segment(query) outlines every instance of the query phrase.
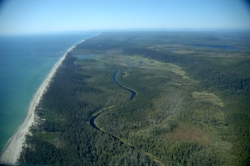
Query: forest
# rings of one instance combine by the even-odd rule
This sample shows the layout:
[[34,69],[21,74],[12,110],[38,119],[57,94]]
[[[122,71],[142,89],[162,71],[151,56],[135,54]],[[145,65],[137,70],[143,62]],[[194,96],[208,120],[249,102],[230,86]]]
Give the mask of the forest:
[[[66,57],[53,79],[53,80],[36,109],[36,124],[31,127],[32,135],[28,135],[18,162],[22,164],[67,165],[194,165],[250,165],[250,159],[250,102],[250,56],[249,37],[239,32],[111,32],[97,36],[77,45]],[[135,96],[131,97],[133,91]]]

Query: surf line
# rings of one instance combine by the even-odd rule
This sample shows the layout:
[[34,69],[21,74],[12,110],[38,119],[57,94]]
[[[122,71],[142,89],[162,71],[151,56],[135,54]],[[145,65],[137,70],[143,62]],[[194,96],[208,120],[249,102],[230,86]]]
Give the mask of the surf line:
[[[89,122],[92,127],[105,133],[108,134],[114,138],[114,139],[118,139],[121,143],[131,147],[132,149],[136,149],[137,148],[133,145],[129,143],[122,140],[117,136],[105,130],[99,126],[95,123],[96,118],[100,116],[103,113],[115,107],[116,106],[111,106],[106,108],[105,108],[101,110],[97,113],[92,116]],[[115,73],[113,75],[113,82],[122,88],[130,92],[131,94],[130,101],[131,101],[135,98],[136,94],[136,92],[128,88],[121,85],[117,80],[117,75],[119,71],[119,69],[115,68]],[[153,160],[161,165],[165,165],[160,161],[160,159],[153,155],[140,149],[137,149],[147,156],[153,159]]]

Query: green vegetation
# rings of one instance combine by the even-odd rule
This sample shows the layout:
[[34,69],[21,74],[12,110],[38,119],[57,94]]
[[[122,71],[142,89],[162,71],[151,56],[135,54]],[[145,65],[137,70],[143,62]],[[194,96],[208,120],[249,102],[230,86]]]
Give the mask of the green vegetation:
[[[43,99],[36,110],[39,120],[37,125],[32,127],[32,136],[27,136],[27,144],[23,149],[19,162],[33,164],[72,165],[220,165],[250,165],[250,126],[249,122],[250,116],[250,97],[249,52],[248,38],[244,38],[242,34],[227,33],[161,32],[149,32],[139,33],[125,32],[123,33],[106,33],[85,41],[68,54],[63,64],[59,69]],[[116,79],[121,85],[136,92],[135,98],[130,101],[131,93],[115,84],[113,80],[114,69],[120,69]],[[80,59],[73,55],[99,55],[84,59]],[[98,114],[94,122],[99,130],[90,125],[90,119]]]

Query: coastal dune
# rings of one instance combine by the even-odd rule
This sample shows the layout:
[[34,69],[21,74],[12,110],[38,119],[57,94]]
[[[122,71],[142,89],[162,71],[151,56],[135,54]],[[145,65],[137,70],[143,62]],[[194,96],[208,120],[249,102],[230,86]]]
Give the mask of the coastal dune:
[[51,80],[59,67],[65,58],[67,54],[79,44],[83,42],[84,42],[84,40],[69,48],[66,52],[58,61],[53,67],[52,69],[38,89],[33,98],[31,102],[28,110],[27,115],[24,121],[19,127],[17,131],[8,142],[1,155],[0,159],[0,163],[5,164],[16,164],[22,150],[23,143],[24,145],[25,143],[25,136],[29,133],[29,129],[35,121],[35,111],[36,107],[39,103],[43,95],[48,87]]

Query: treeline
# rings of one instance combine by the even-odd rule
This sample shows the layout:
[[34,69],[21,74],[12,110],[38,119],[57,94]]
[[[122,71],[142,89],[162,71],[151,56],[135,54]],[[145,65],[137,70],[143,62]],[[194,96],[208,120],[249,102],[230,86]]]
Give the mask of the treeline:
[[139,55],[157,60],[168,63],[174,63],[178,64],[184,68],[191,77],[195,78],[201,82],[203,89],[207,89],[215,87],[216,89],[224,92],[224,99],[228,101],[228,112],[224,112],[226,113],[225,119],[230,127],[229,133],[233,135],[230,140],[233,142],[233,147],[234,153],[237,157],[235,165],[250,165],[250,150],[249,152],[250,144],[250,132],[249,134],[250,127],[249,123],[250,115],[249,111],[250,109],[250,77],[241,76],[232,71],[227,71],[212,65],[197,58],[193,57],[187,57],[185,56],[181,57],[160,52],[153,50],[141,48],[135,48],[133,49],[124,49],[125,53],[131,55]]
[[[153,76],[154,70],[141,70],[137,68],[124,68],[120,68],[121,73],[118,77],[119,83],[137,91],[137,96],[131,101],[127,103],[119,105],[111,110],[104,113],[97,118],[97,121],[100,126],[109,132],[114,134],[118,137],[125,140],[136,147],[155,156],[167,165],[221,165],[225,162],[225,158],[221,157],[217,149],[209,148],[198,142],[183,142],[174,140],[166,141],[163,137],[164,134],[174,132],[178,127],[179,122],[184,121],[188,121],[200,127],[209,126],[218,129],[224,126],[224,119],[220,120],[216,116],[221,109],[215,106],[208,105],[204,108],[204,103],[195,103],[193,99],[189,97],[187,92],[183,91],[180,86],[177,90],[175,86],[170,84],[171,80],[168,75],[167,71],[162,71],[157,75]],[[169,93],[167,96],[171,96],[171,99],[161,100],[162,93]],[[130,73],[128,78],[123,78],[122,75],[123,69]],[[196,112],[198,106],[205,113]],[[165,89],[165,92],[161,92],[161,87]]]
[[[216,118],[216,114],[211,113],[211,120],[208,121],[215,126],[223,124],[222,125],[228,126],[228,135],[227,139],[233,144],[234,155],[238,157],[234,161],[234,165],[250,165],[250,153],[249,149],[250,137],[249,133],[250,127],[249,122],[250,116],[249,112],[250,106],[249,100],[250,94],[250,79],[248,76],[240,74],[234,70],[241,69],[236,67],[232,68],[228,67],[229,68],[220,67],[202,59],[195,55],[190,56],[188,55],[182,56],[161,50],[151,49],[150,46],[160,44],[188,44],[194,41],[185,39],[185,35],[181,37],[176,33],[171,34],[150,32],[148,33],[125,33],[121,34],[117,33],[106,33],[95,38],[89,39],[86,43],[82,43],[79,47],[79,49],[93,49],[98,52],[117,50],[121,52],[125,55],[133,56],[135,55],[145,57],[167,63],[172,63],[177,64],[183,68],[187,72],[190,77],[200,81],[199,88],[204,90],[208,89],[212,89],[221,95],[221,96],[226,103],[226,108],[222,110],[225,115],[225,121],[222,122]],[[108,122],[112,122],[116,127],[120,127],[119,129],[125,129],[134,123],[126,123],[127,118],[121,121],[121,126],[117,122],[111,121],[116,119],[118,117],[108,118],[110,116],[115,115],[115,113],[104,113],[108,115],[104,118],[99,120],[107,123],[106,127],[110,126]],[[184,119],[195,120],[199,120],[199,116],[195,116],[194,112],[191,112],[179,115]],[[204,41],[201,32],[199,42],[207,42],[211,44],[215,40],[209,40],[211,39],[206,37]],[[149,123],[146,121],[133,126],[136,127],[143,127]],[[134,84],[133,80],[128,86],[133,89]],[[207,123],[206,117],[203,117],[203,121]],[[182,107],[189,108],[189,103],[186,105]],[[216,41],[220,41],[220,38],[216,36]],[[126,114],[132,118],[130,113],[126,112]],[[127,134],[121,132],[121,137]],[[195,37],[199,39],[199,35]],[[139,113],[145,114],[143,111]],[[186,40],[185,43],[181,40]],[[192,32],[189,37],[193,35]],[[208,109],[209,111],[214,109]],[[115,131],[115,129],[109,129]]]
[[[199,39],[199,40],[195,42],[200,42],[215,41],[210,39],[215,39],[219,40],[218,38],[211,36],[203,37],[204,34],[200,33],[200,39],[199,35],[194,36],[197,33],[179,33],[149,32],[136,33],[134,32],[122,33],[105,33],[97,37],[89,39],[85,42],[78,45],[78,48],[98,50],[100,51],[116,49],[121,49],[125,55],[139,55],[157,60],[162,62],[171,63],[175,63],[180,65],[193,77],[200,80],[207,87],[213,86],[221,90],[228,90],[233,93],[237,93],[247,95],[245,96],[250,96],[250,78],[248,77],[242,76],[233,71],[236,69],[226,71],[198,58],[197,56],[181,56],[168,52],[151,49],[147,47],[158,44],[178,44],[182,43],[186,44],[190,43],[192,39]],[[180,37],[180,35],[184,34],[184,37]],[[186,41],[185,37],[188,39],[191,39]]]
[[203,85],[208,87],[213,86],[221,90],[228,90],[234,93],[239,93],[243,94],[247,96],[250,96],[250,78],[246,77],[240,76],[232,71],[231,72],[223,70],[214,66],[212,66],[205,62],[197,58],[182,56],[171,55],[166,53],[144,48],[133,48],[129,47],[122,50],[127,54],[130,55],[139,55],[161,61],[167,63],[175,63],[179,64],[184,67],[191,76],[202,81]]
[[[122,89],[116,86],[112,81],[113,70],[107,69],[102,70],[98,69],[82,69],[74,64],[76,58],[68,54],[53,79],[53,81],[44,95],[35,112],[39,117],[36,125],[32,126],[32,136],[27,136],[26,146],[24,144],[18,163],[23,164],[63,165],[137,165],[158,165],[152,159],[139,152],[137,149],[124,145],[118,140],[107,134],[95,129],[89,125],[89,120],[94,113],[108,105],[113,105],[124,101],[129,98],[129,94],[123,93]],[[93,82],[91,79],[96,79]]]

